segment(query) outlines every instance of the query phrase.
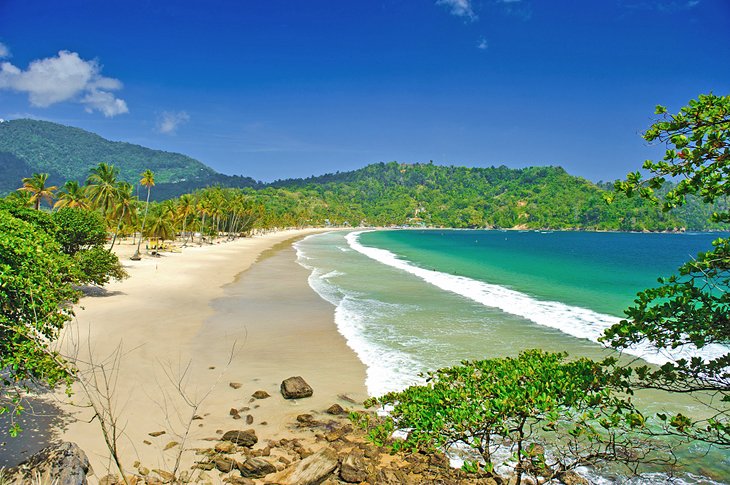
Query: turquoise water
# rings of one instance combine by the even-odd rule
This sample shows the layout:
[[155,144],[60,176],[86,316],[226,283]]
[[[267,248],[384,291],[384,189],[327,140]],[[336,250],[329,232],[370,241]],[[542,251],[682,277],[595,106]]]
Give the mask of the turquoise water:
[[[420,382],[419,373],[467,360],[513,355],[524,349],[535,348],[600,358],[609,354],[597,341],[605,328],[618,320],[639,290],[654,285],[658,276],[670,276],[683,261],[708,248],[719,234],[648,234],[616,233],[404,230],[342,233],[338,232],[312,236],[296,244],[299,262],[311,271],[309,282],[314,290],[334,305],[336,326],[367,367],[367,389],[374,396]],[[655,411],[681,408],[690,411],[693,403],[656,393],[638,397],[644,406]],[[650,362],[660,363],[677,356],[651,348],[638,348],[631,351]],[[727,455],[714,458],[713,468],[720,467],[720,474],[730,471]],[[717,347],[702,350],[708,357],[726,350]],[[686,353],[695,353],[696,349],[682,349]]]

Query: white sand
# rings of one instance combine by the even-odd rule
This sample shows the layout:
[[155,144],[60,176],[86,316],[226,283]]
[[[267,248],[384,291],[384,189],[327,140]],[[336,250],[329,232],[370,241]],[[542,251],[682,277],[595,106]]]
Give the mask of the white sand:
[[[137,263],[128,259],[133,249],[129,241],[119,249],[120,258],[131,275],[126,281],[109,283],[106,296],[85,296],[65,337],[66,351],[77,354],[81,362],[103,363],[113,390],[112,406],[118,426],[117,450],[128,470],[137,459],[148,468],[174,469],[180,445],[163,450],[171,442],[185,443],[185,448],[211,445],[203,438],[220,436],[215,431],[254,428],[261,439],[283,437],[289,432],[287,426],[298,413],[324,409],[337,400],[338,394],[347,394],[360,401],[365,398],[365,369],[335,327],[332,306],[320,299],[307,285],[307,272],[296,263],[289,243],[278,247],[283,253],[261,261],[261,271],[244,272],[236,283],[225,289],[267,249],[318,230],[298,230],[281,232],[210,246],[184,248],[181,254],[165,253],[159,258],[147,256]],[[64,408],[76,418],[59,437],[77,443],[88,454],[98,479],[114,468],[97,419],[90,422],[93,413],[87,408],[65,404]],[[314,397],[299,401],[285,401],[277,391],[280,381],[292,375],[303,375],[316,391]],[[238,307],[232,313],[224,303],[217,315],[210,303],[228,293],[234,297],[236,291],[245,291],[251,311]],[[83,406],[88,400],[83,388],[76,386],[72,402]],[[273,397],[249,403],[251,394],[261,388]],[[186,451],[182,458],[182,470],[191,464],[195,454]],[[252,408],[241,412],[242,420],[232,419],[229,409]],[[105,394],[103,378],[93,393],[98,398]],[[109,357],[121,348],[117,369]],[[255,417],[252,425],[245,424],[247,413]],[[153,431],[166,431],[161,437],[148,436]],[[239,390],[229,386],[230,381],[243,384]],[[91,382],[91,373],[83,372],[84,380]],[[190,420],[194,413],[203,419]]]

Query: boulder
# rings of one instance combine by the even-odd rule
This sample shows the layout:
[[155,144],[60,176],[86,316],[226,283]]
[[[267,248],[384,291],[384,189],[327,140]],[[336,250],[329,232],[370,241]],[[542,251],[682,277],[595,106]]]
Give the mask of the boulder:
[[359,483],[368,479],[368,473],[366,464],[362,457],[353,453],[349,453],[342,461],[340,468],[340,476],[343,481],[350,483]]
[[256,390],[252,395],[253,398],[258,399],[265,399],[271,396],[270,395],[269,393],[263,390]]
[[229,441],[238,445],[246,447],[251,447],[259,441],[253,429],[248,430],[235,430],[229,431],[224,434],[222,438],[223,441]]
[[87,456],[75,443],[63,442],[45,448],[33,455],[29,459],[17,466],[5,470],[6,483],[35,483],[36,476],[40,476],[40,483],[52,483],[58,485],[87,485],[87,476],[92,473]]
[[326,414],[327,413],[331,415],[341,415],[346,413],[346,411],[339,404],[335,403],[326,410]]
[[298,399],[313,396],[313,390],[301,376],[295,376],[284,380],[281,384],[281,394],[286,399]]
[[214,448],[216,452],[226,454],[234,453],[236,450],[236,445],[233,443],[228,441],[224,441],[216,444]]
[[222,456],[218,457],[214,457],[212,461],[217,469],[223,473],[227,473],[238,467],[239,463],[232,459],[226,456]]
[[269,462],[261,458],[252,457],[245,460],[243,463],[239,463],[238,468],[243,477],[252,478],[261,478],[272,473],[276,472],[276,468]]
[[324,448],[318,452],[292,465],[277,473],[269,475],[265,478],[265,483],[269,484],[286,485],[312,485],[320,483],[338,466],[338,460],[336,452],[329,448]]

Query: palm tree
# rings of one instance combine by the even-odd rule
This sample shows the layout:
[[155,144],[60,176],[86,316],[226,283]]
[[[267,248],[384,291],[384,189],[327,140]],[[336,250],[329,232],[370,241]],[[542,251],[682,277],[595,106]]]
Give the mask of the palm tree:
[[120,213],[118,220],[116,229],[113,236],[109,252],[111,252],[114,246],[118,234],[123,222],[131,223],[136,206],[134,204],[136,197],[132,195],[134,189],[132,185],[126,182],[119,182],[117,186],[116,201],[114,209],[114,213]]
[[57,186],[51,186],[47,187],[46,184],[48,177],[48,173],[34,173],[31,177],[22,179],[23,186],[17,189],[19,191],[27,192],[31,194],[29,201],[34,204],[36,210],[40,209],[41,200],[45,200],[49,205],[53,206],[54,191],[57,190]]
[[58,200],[54,205],[54,209],[58,209],[66,207],[74,208],[89,209],[89,201],[85,193],[83,188],[78,181],[72,180],[65,183],[62,190],[58,192],[57,196]]
[[[151,187],[155,185],[154,174],[151,170],[147,169],[141,174],[141,178],[139,184],[147,188],[147,196],[144,216],[142,224],[142,234],[144,234],[145,227],[149,206],[149,202],[151,190]],[[142,238],[140,237],[137,248],[134,254],[131,259],[136,260],[142,259],[140,257],[139,250],[142,242]]]
[[150,215],[150,224],[144,232],[144,236],[151,238],[158,238],[162,240],[173,240],[175,237],[175,231],[173,219],[174,212],[172,212],[163,205],[154,206],[152,213]]
[[100,209],[103,215],[107,217],[114,207],[116,201],[118,185],[117,180],[118,170],[113,165],[102,162],[96,168],[92,169],[86,183],[88,196],[94,207]]
[[187,220],[195,211],[195,200],[192,194],[182,194],[178,200],[177,208],[178,212],[178,216],[182,222],[182,234],[185,239],[183,245],[184,248],[187,244],[186,227]]

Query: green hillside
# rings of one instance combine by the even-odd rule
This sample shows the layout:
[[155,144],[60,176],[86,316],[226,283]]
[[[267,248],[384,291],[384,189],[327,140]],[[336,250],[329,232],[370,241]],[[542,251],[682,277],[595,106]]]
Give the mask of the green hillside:
[[29,176],[33,171],[50,173],[49,182],[59,184],[71,179],[84,181],[90,169],[102,162],[114,164],[120,171],[121,179],[134,183],[139,180],[139,174],[146,169],[152,169],[161,188],[156,192],[171,197],[196,188],[214,184],[242,187],[256,185],[252,179],[223,175],[191,157],[180,154],[151,149],[130,143],[109,141],[100,136],[81,129],[44,121],[25,119],[19,119],[0,123],[0,193],[6,193],[17,188],[22,177]]
[[361,221],[376,225],[399,224],[421,224],[451,227],[512,227],[561,229],[576,228],[607,230],[669,230],[686,226],[683,221],[638,199],[620,199],[611,205],[605,203],[606,190],[585,179],[569,175],[561,167],[530,167],[522,169],[512,169],[505,167],[473,168],[424,164],[402,164],[391,162],[370,165],[359,170],[302,179],[276,181],[271,186],[309,195],[321,201],[326,210],[313,214],[314,220],[326,213],[334,223],[346,221],[352,224]]
[[[320,224],[424,225],[451,227],[521,227],[533,229],[556,229],[577,228],[599,230],[671,230],[676,229],[703,230],[723,228],[708,222],[708,214],[717,208],[690,197],[686,206],[667,215],[641,199],[618,198],[612,206],[605,203],[605,195],[612,190],[610,185],[599,186],[587,180],[570,175],[559,167],[534,167],[511,169],[506,167],[474,168],[428,164],[376,163],[357,170],[300,179],[281,180],[266,185],[247,177],[224,175],[185,155],[155,150],[123,142],[113,142],[83,130],[48,122],[32,120],[15,120],[0,123],[0,196],[20,187],[22,178],[37,172],[49,173],[49,184],[61,186],[66,180],[84,181],[91,168],[102,162],[114,164],[120,171],[120,178],[135,184],[143,170],[150,169],[155,173],[156,184],[152,194],[152,200],[171,199],[209,186],[244,189],[246,194],[265,209],[264,221],[270,226]],[[722,200],[718,204],[726,206],[728,201]]]

